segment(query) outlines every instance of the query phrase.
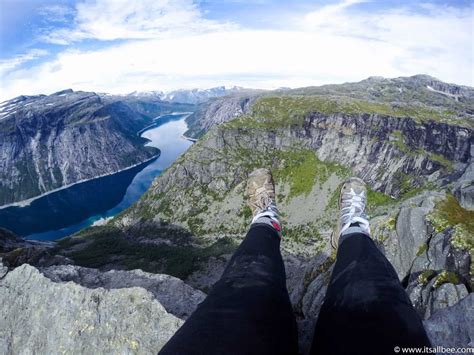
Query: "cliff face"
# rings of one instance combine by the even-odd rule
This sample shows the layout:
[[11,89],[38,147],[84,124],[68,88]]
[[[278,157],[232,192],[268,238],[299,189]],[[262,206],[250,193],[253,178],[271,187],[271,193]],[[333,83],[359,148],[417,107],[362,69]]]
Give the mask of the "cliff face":
[[160,153],[157,149],[142,146],[147,141],[137,136],[137,132],[151,122],[152,118],[161,113],[173,111],[174,105],[156,102],[148,103],[122,100],[118,97],[101,96],[94,93],[78,92],[67,90],[49,96],[21,97],[2,103],[0,115],[0,205],[27,199],[76,182],[115,172],[146,160]]
[[198,138],[214,126],[223,123],[250,112],[251,105],[255,99],[256,96],[240,94],[242,95],[232,96],[224,98],[215,99],[205,103],[201,104],[193,114],[189,116],[186,120],[190,128],[185,134],[192,138]]

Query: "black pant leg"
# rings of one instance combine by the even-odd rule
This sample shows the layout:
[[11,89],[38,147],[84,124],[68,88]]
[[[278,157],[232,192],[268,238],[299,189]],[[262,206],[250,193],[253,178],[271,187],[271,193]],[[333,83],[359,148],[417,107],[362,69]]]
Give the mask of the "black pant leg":
[[330,284],[316,325],[311,354],[394,354],[394,347],[417,347],[430,346],[430,342],[427,336],[421,320],[413,307],[392,266],[370,238],[363,234],[351,234],[344,239],[338,249],[337,260],[332,274]]
[[165,346],[159,354],[297,354],[297,328],[286,286],[285,270],[280,250],[280,240],[275,230],[267,225],[258,224],[251,227],[245,239],[232,257],[221,278],[213,287],[208,296]]

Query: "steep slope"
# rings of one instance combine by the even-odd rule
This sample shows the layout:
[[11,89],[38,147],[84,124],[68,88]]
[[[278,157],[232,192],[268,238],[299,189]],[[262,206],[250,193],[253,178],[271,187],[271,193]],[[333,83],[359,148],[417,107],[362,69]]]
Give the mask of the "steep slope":
[[160,114],[185,108],[189,110],[189,106],[172,104],[155,101],[125,100],[119,97],[67,90],[48,96],[41,95],[31,97],[23,96],[2,103],[0,109],[0,205],[35,197],[49,191],[81,181],[112,173],[145,161],[160,154],[157,149],[143,146],[146,140],[137,136],[137,132],[151,122],[153,118]]

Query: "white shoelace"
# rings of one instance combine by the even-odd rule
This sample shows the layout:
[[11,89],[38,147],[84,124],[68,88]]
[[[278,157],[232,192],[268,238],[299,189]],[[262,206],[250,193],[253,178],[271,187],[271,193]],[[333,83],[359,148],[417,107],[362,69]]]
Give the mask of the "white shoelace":
[[259,211],[253,218],[251,223],[255,223],[258,219],[264,217],[268,217],[278,222],[278,210],[276,206],[272,201],[268,206],[267,209]]
[[351,188],[350,193],[344,193],[342,199],[341,217],[341,221],[343,225],[340,231],[340,235],[351,226],[350,225],[354,223],[358,223],[360,228],[370,234],[369,222],[365,217],[365,194],[363,190],[359,195]]

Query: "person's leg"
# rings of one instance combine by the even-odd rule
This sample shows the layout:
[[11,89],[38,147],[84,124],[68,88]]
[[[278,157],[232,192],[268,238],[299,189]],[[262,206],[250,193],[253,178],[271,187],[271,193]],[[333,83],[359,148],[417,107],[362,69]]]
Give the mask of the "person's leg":
[[[340,237],[336,261],[326,295],[317,322],[311,350],[311,354],[395,354],[395,347],[416,347],[431,346],[420,318],[413,307],[392,266],[370,237],[370,230],[363,220],[366,216],[360,212],[358,222],[351,224],[352,217],[344,221],[348,223]],[[363,199],[362,213],[365,206],[365,198]]]
[[296,322],[286,287],[286,276],[280,249],[280,241],[279,224],[276,218],[276,209],[273,205],[264,211],[259,210],[245,238],[229,262],[221,278],[213,287],[205,300],[163,348],[159,354],[297,354],[297,333]]
[[417,347],[430,346],[429,340],[424,329],[420,318],[413,307],[401,284],[395,271],[390,263],[378,249],[374,242],[366,234],[357,233],[348,235],[342,240],[337,253],[337,259],[323,305],[316,325],[311,354],[346,354],[350,353],[371,354],[394,354],[394,347]]

